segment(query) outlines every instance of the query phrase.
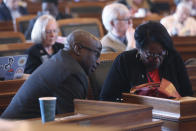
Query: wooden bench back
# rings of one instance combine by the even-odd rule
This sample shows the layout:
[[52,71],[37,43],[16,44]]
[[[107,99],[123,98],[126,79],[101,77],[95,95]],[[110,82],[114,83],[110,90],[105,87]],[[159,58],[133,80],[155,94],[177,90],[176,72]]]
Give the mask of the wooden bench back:
[[33,43],[19,43],[15,44],[0,44],[0,56],[10,56],[24,54],[25,51],[33,45]]
[[24,83],[25,79],[15,79],[17,80],[12,80],[0,81],[0,114],[5,110],[14,96],[23,83]]
[[184,61],[185,61],[190,58],[196,58],[196,37],[191,37],[191,36],[189,37],[172,37],[173,42],[176,49],[181,55]]
[[30,20],[31,20],[37,16],[35,15],[25,15],[23,16],[22,16],[18,18],[16,18],[16,31],[18,32],[22,32],[24,34],[28,27]]
[[9,31],[14,31],[14,25],[12,21],[0,21],[0,32]]
[[196,96],[196,65],[187,65],[186,67],[188,75],[189,75],[189,78],[191,82],[193,91],[194,92],[194,96]]
[[107,3],[108,2],[92,1],[82,1],[78,2],[70,2],[65,5],[67,13],[71,14],[75,17],[82,18],[80,17],[84,17],[87,18],[85,17],[97,18],[101,20],[101,16],[102,10]]
[[99,38],[102,38],[104,36],[102,24],[101,23],[98,19],[94,18],[72,18],[68,19],[64,19],[60,20],[57,21],[60,29],[60,35],[65,36],[66,36],[74,30],[77,29],[82,29],[87,31],[91,33]]
[[24,36],[25,35],[20,32],[0,32],[0,44],[11,43],[24,43],[26,41]]

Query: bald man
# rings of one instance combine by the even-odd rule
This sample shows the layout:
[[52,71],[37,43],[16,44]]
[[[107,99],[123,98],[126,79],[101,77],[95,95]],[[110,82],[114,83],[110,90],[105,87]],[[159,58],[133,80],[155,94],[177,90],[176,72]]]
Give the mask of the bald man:
[[31,118],[40,117],[40,111],[38,99],[40,97],[53,96],[57,97],[56,110],[56,114],[60,114],[64,113],[73,112],[74,110],[73,103],[73,99],[77,98],[80,99],[85,99],[87,95],[88,81],[87,77],[90,73],[94,71],[99,64],[99,60],[100,54],[102,47],[100,41],[96,37],[89,33],[81,30],[76,30],[69,35],[67,39],[69,46],[69,48],[65,50],[61,50],[55,55],[46,62],[36,69],[30,77],[25,82],[14,97],[9,105],[6,109],[1,116],[1,118],[12,119],[26,119]]

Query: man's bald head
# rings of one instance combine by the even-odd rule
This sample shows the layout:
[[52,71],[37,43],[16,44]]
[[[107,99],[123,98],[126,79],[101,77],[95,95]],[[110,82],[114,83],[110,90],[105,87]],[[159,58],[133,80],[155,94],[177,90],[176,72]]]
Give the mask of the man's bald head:
[[88,74],[94,71],[99,63],[100,51],[101,53],[102,46],[100,40],[96,37],[90,33],[83,30],[75,30],[67,37],[67,41],[69,45],[69,49],[70,55],[74,57],[79,63],[83,68],[87,74]]
[[69,43],[70,47],[74,47],[75,42],[76,43],[85,44],[85,46],[97,46],[92,44],[96,44],[98,43],[90,42],[91,41],[98,41],[96,42],[100,43],[99,39],[90,33],[83,30],[77,30],[73,31],[69,36],[68,34],[67,41]]

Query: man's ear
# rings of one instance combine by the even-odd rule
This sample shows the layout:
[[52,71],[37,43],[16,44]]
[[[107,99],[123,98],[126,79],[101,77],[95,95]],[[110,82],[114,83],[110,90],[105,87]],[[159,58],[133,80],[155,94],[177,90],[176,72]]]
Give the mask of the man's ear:
[[74,45],[74,51],[77,56],[81,55],[80,54],[79,47],[76,45]]

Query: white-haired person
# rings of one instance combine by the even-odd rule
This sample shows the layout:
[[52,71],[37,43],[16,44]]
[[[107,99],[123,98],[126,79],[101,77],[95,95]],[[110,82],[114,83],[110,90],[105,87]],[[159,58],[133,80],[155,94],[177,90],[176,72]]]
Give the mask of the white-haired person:
[[175,13],[169,16],[162,18],[160,22],[164,25],[171,36],[195,36],[196,34],[196,20],[192,17],[190,16],[191,6],[189,3],[185,2],[180,2],[177,6]]
[[124,5],[119,3],[112,3],[110,4],[105,6],[102,13],[102,21],[107,31],[107,34],[101,39],[102,47],[102,53],[113,52],[120,52],[131,49],[135,47],[134,33],[134,29],[132,27],[132,22],[130,12],[128,8]]
[[31,74],[34,70],[44,62],[48,60],[51,56],[57,53],[60,49],[64,48],[64,45],[56,42],[58,34],[58,26],[56,20],[53,16],[49,15],[42,15],[44,16],[40,16],[36,21],[32,31],[31,38],[35,45],[34,45],[27,50],[28,57],[24,72],[27,74]]

